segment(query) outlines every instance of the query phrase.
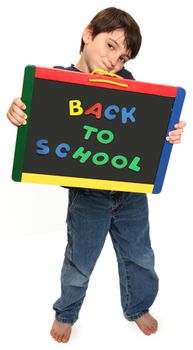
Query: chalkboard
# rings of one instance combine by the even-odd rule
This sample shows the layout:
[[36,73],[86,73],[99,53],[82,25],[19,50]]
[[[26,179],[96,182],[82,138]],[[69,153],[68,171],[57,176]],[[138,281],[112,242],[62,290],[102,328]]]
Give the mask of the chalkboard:
[[28,124],[18,127],[12,176],[13,180],[18,181],[43,184],[51,184],[69,187],[150,193],[159,193],[162,187],[172,148],[171,144],[165,140],[168,132],[174,129],[174,125],[179,119],[186,91],[180,87],[153,84],[106,76],[82,73],[58,69],[27,66],[24,73],[22,100],[27,105]]

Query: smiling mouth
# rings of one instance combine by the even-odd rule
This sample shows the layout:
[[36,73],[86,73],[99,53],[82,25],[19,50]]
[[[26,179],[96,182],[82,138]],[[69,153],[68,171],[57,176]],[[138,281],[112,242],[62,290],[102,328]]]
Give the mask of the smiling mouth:
[[103,64],[105,68],[106,72],[107,70],[109,73],[112,68],[109,67],[104,64]]

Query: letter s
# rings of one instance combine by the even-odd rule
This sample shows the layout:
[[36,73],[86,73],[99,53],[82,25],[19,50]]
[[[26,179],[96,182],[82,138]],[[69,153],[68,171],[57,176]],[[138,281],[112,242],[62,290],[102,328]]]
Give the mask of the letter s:
[[36,149],[36,153],[38,154],[45,155],[49,153],[50,149],[48,146],[45,145],[48,144],[48,140],[44,139],[41,139],[36,142],[36,146],[40,148],[38,149]]

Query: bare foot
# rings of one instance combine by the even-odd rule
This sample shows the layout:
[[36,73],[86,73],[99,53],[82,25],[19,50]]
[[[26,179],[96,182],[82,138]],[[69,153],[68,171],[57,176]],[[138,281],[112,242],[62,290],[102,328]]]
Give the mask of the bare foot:
[[71,333],[72,324],[64,323],[58,322],[60,321],[55,320],[51,329],[50,333],[53,338],[58,342],[61,343],[61,342],[66,343],[69,341]]
[[157,320],[152,317],[150,313],[145,313],[144,315],[137,319],[135,321],[138,326],[145,335],[151,335],[152,333],[156,333],[156,332],[158,328],[158,324]]

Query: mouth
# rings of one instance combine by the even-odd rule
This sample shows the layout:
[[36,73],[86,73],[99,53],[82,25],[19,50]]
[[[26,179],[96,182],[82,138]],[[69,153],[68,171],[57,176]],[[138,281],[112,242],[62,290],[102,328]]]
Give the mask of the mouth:
[[104,68],[102,68],[108,72],[110,72],[112,68],[107,66],[104,62],[103,64]]

